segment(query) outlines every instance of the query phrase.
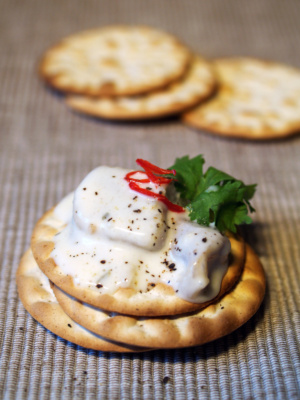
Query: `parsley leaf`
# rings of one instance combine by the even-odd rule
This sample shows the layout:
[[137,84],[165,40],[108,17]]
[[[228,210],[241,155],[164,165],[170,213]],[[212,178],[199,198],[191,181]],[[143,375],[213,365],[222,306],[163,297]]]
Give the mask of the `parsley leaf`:
[[205,173],[203,173],[204,158],[201,154],[191,159],[187,156],[176,159],[174,165],[169,168],[176,170],[176,182],[174,182],[174,188],[179,194],[179,203],[183,204],[189,211],[190,219],[202,225],[206,226],[213,224],[222,232],[228,230],[232,232],[236,232],[236,226],[244,223],[248,224],[253,221],[247,214],[256,210],[251,206],[250,201],[255,192],[256,185],[246,185],[241,181],[213,167],[209,167]]
[[[176,189],[180,194],[181,200],[191,200],[197,193],[197,189],[201,182],[203,172],[202,170],[204,162],[205,162],[201,154],[191,159],[187,156],[180,158],[176,159],[174,166],[170,167],[171,170],[176,169],[176,184],[175,182]],[[174,178],[174,176],[171,177]]]

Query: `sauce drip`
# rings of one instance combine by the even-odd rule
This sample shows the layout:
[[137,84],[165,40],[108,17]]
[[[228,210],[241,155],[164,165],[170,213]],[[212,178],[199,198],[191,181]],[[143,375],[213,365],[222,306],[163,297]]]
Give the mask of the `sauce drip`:
[[[180,213],[185,212],[184,208],[171,202],[167,197],[160,193],[153,192],[149,189],[140,187],[138,183],[149,183],[151,182],[158,186],[164,184],[168,184],[175,180],[173,177],[166,177],[161,175],[176,175],[176,170],[171,170],[163,169],[145,160],[141,159],[137,159],[136,161],[145,171],[132,171],[126,174],[125,178],[129,183],[129,188],[137,192],[148,196],[153,197],[162,202],[166,205],[169,210],[175,212]],[[145,174],[147,178],[142,179],[134,178],[134,175],[138,173]]]

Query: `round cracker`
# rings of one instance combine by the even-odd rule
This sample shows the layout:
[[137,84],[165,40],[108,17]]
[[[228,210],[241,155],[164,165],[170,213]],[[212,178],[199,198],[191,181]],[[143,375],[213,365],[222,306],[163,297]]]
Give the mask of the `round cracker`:
[[103,351],[122,352],[135,352],[148,350],[148,349],[120,344],[110,340],[103,338],[96,334],[89,331],[71,319],[62,309],[55,297],[50,286],[48,278],[43,274],[36,263],[32,254],[31,250],[27,250],[21,260],[16,276],[19,296],[25,308],[32,316],[36,320],[52,332],[64,339],[86,348]]
[[220,299],[207,307],[196,313],[168,318],[135,318],[130,316],[118,315],[110,316],[102,311],[81,302],[69,296],[54,285],[53,291],[62,307],[69,316],[91,330],[108,338],[135,345],[163,348],[176,348],[200,345],[219,338],[232,332],[251,318],[258,309],[263,299],[265,291],[265,275],[261,264],[257,256],[251,248],[247,245],[245,265],[239,281],[233,289]]
[[[49,279],[66,292],[78,299],[102,309],[123,314],[142,316],[176,315],[201,309],[213,301],[199,304],[186,301],[178,297],[172,287],[162,283],[157,284],[147,292],[139,292],[132,288],[119,288],[113,294],[101,293],[96,288],[96,284],[87,286],[75,284],[71,276],[67,275],[60,266],[56,264],[51,255],[54,246],[53,237],[65,227],[55,214],[52,208],[39,220],[34,229],[32,237],[31,246],[34,256],[39,266]],[[244,241],[239,236],[229,235],[231,246],[230,263],[222,282],[219,297],[229,290],[235,283],[239,277],[244,263],[245,251]]]
[[152,28],[141,26],[109,26],[102,28],[81,32],[70,36],[64,39],[58,44],[47,51],[42,59],[39,69],[41,77],[50,85],[58,90],[66,92],[87,95],[102,95],[106,96],[125,95],[133,95],[142,93],[162,87],[179,78],[183,75],[191,58],[190,51],[173,36],[161,31]]
[[138,96],[102,97],[94,97],[70,95],[66,99],[67,104],[76,111],[96,117],[114,120],[132,120],[150,119],[168,116],[180,113],[189,108],[194,106],[211,95],[216,86],[216,82],[215,75],[211,66],[206,60],[197,56],[193,60],[187,72],[182,79],[160,90],[143,94]]
[[213,64],[219,79],[219,89],[215,96],[205,103],[186,113],[182,116],[183,121],[189,125],[225,136],[260,140],[280,138],[299,132],[300,128],[300,70],[285,65],[248,58],[217,59]]

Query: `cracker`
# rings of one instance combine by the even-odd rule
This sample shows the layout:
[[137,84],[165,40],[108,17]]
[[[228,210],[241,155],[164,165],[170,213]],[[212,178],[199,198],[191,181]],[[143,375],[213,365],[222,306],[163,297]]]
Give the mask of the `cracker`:
[[[82,286],[76,285],[71,276],[65,274],[63,270],[51,257],[51,253],[54,247],[53,237],[64,228],[64,224],[59,220],[52,208],[39,220],[34,229],[32,237],[31,246],[34,256],[39,266],[48,278],[58,286],[71,295],[85,302],[105,310],[125,314],[144,316],[175,315],[198,310],[206,306],[209,302],[199,304],[191,303],[180,298],[175,293],[173,288],[160,282],[148,291],[141,293],[131,288],[119,288],[115,293],[109,294],[99,292],[96,287],[96,281],[94,285]],[[231,249],[230,265],[223,279],[219,296],[221,296],[232,287],[240,275],[244,263],[245,249],[243,240],[239,236],[230,235]]]
[[216,86],[216,82],[215,75],[209,63],[201,57],[195,57],[188,70],[182,79],[160,90],[143,94],[138,96],[104,97],[68,96],[66,100],[67,104],[73,109],[85,114],[106,119],[119,120],[135,120],[156,118],[168,116],[180,113],[189,108],[194,106],[209,96],[214,90]]
[[22,258],[16,276],[19,295],[22,302],[27,311],[40,323],[52,332],[66,340],[70,341],[81,346],[96,350],[119,352],[131,352],[144,351],[148,349],[124,345],[102,338],[98,335],[87,330],[72,320],[62,309],[56,299],[50,287],[49,281],[38,267],[33,257],[32,253],[29,249]]
[[232,137],[262,140],[281,138],[297,133],[300,129],[300,70],[281,64],[246,58],[217,59],[214,64],[220,84],[217,94],[208,101],[183,115],[182,118],[185,123],[194,127],[210,131],[217,134]]
[[171,35],[152,28],[141,26],[109,26],[103,28],[81,32],[68,37],[47,51],[41,61],[39,69],[41,77],[51,86],[58,90],[75,94],[112,96],[119,95],[133,95],[142,93],[162,87],[179,78],[183,75],[191,58],[190,51],[175,38]]
[[76,321],[83,324],[91,330],[108,338],[135,345],[162,348],[176,348],[199,345],[203,344],[221,337],[230,333],[242,325],[252,317],[258,309],[263,299],[265,291],[265,275],[261,264],[257,256],[251,248],[247,246],[244,270],[237,284],[231,291],[209,306],[193,314],[164,318],[135,318],[131,316],[117,315],[110,316],[102,311],[76,300],[66,294],[58,288],[54,286],[54,292],[63,309]]

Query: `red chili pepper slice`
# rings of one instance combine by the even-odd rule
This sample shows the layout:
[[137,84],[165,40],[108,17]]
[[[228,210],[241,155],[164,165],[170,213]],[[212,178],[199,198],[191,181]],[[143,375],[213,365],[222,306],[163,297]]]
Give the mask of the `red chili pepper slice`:
[[125,180],[130,181],[138,182],[143,183],[149,183],[150,181],[150,179],[144,179],[132,178],[132,175],[135,175],[137,173],[143,173],[147,175],[144,171],[132,171],[128,173],[127,173],[125,177]]
[[176,171],[175,170],[171,170],[163,169],[154,165],[147,161],[142,159],[137,159],[136,161],[138,165],[145,169],[147,175],[151,181],[151,182],[161,184],[167,184],[171,182],[173,178],[167,178],[159,176],[154,175],[154,173],[163,175],[164,174],[171,174],[176,175]]
[[129,181],[129,187],[133,190],[142,194],[152,197],[156,198],[160,201],[164,203],[170,211],[176,212],[180,213],[185,211],[184,208],[169,201],[164,195],[150,191],[146,189],[140,188],[135,182],[131,181],[130,183]]
[[[137,183],[147,183],[151,182],[157,185],[168,184],[175,179],[171,178],[167,178],[155,174],[165,175],[163,174],[171,174],[176,175],[176,171],[163,169],[154,165],[147,161],[142,159],[137,159],[136,162],[146,171],[132,171],[126,174],[125,178],[129,183],[129,187],[133,190],[142,194],[152,197],[156,198],[167,206],[170,211],[176,212],[180,213],[185,211],[184,208],[169,201],[164,195],[150,191],[152,190],[141,188]],[[132,177],[137,173],[144,173],[149,179],[140,179]]]
[[159,174],[171,174],[176,175],[176,171],[175,170],[171,170],[163,169],[150,163],[151,162],[142,159],[138,159],[137,158],[136,163],[146,170],[147,169]]

